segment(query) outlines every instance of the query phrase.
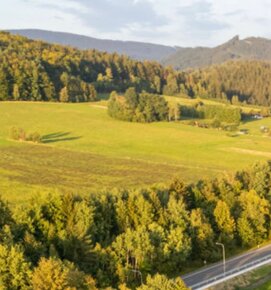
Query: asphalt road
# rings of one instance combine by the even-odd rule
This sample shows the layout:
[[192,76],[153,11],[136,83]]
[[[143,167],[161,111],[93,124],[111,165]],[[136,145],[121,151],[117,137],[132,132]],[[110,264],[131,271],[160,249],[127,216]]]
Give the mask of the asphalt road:
[[[226,272],[232,270],[237,269],[240,267],[265,257],[266,256],[271,254],[271,243],[270,245],[254,250],[245,253],[226,260]],[[191,287],[196,284],[204,281],[214,277],[218,275],[223,274],[223,261],[219,262],[210,266],[206,266],[196,271],[182,276],[182,278],[188,287]]]

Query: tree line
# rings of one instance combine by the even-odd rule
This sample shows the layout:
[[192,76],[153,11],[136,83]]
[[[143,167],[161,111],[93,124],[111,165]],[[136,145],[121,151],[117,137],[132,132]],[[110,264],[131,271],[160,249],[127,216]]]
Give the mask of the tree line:
[[242,117],[241,110],[241,109],[233,107],[234,106],[215,105],[211,105],[205,104],[201,102],[199,102],[192,106],[186,105],[180,105],[180,115],[187,118],[195,118],[202,119],[215,120],[221,123],[225,123],[230,124],[239,125]]
[[140,93],[137,93],[135,88],[132,87],[127,89],[123,95],[119,95],[115,90],[111,93],[108,104],[108,114],[112,117],[121,120],[133,122],[141,122],[170,121],[176,121],[181,119],[181,117],[190,118],[211,120],[217,123],[217,127],[224,125],[229,126],[229,125],[238,126],[241,120],[241,110],[232,106],[218,105],[207,105],[202,102],[198,102],[194,105],[181,105],[177,103],[168,103],[163,96],[144,92]]
[[214,65],[203,69],[195,70],[185,74],[185,89],[189,96],[194,97],[198,96],[202,98],[210,98],[217,99],[237,105],[241,103],[247,104],[267,106],[271,106],[271,83],[270,79],[271,69],[271,62],[255,61],[244,61],[232,61],[219,65]]
[[[224,243],[227,255],[243,248],[253,247],[269,239],[271,232],[271,191],[271,162],[256,164],[248,170],[238,172],[210,180],[200,180],[191,184],[186,184],[176,178],[169,185],[135,190],[126,190],[102,192],[85,197],[68,194],[58,195],[50,195],[45,198],[34,198],[31,202],[14,207],[0,199],[0,284],[6,289],[151,289],[166,289],[163,285],[175,285],[173,289],[186,289],[182,281],[178,277],[181,271],[196,264],[210,263],[221,259],[221,249],[215,245],[217,241]],[[153,286],[161,284],[161,288]]]
[[170,67],[164,67],[157,62],[149,61],[142,62],[133,60],[124,55],[110,54],[93,50],[79,50],[68,46],[54,45],[39,41],[29,40],[21,36],[12,35],[6,32],[0,32],[0,100],[60,101],[65,102],[79,102],[96,100],[97,93],[109,93],[113,91],[123,92],[130,87],[135,87],[138,92],[146,92],[155,94],[174,95],[185,95],[191,97],[212,98],[236,104],[243,103],[271,106],[271,84],[270,79],[271,67],[270,63],[258,61],[234,61],[198,70],[186,71],[176,71]]
[[173,69],[165,69],[158,63],[149,61],[141,62],[133,60],[123,55],[111,54],[94,50],[89,50],[83,51],[66,46],[54,45],[39,41],[29,40],[21,36],[12,35],[6,32],[0,32],[0,100],[16,100],[49,101],[76,102],[91,101],[96,99],[96,91],[100,93],[116,90],[122,92],[131,86],[136,87],[137,91],[144,91],[161,94],[162,88],[166,85],[170,86],[170,78],[174,78],[175,82],[176,75]]

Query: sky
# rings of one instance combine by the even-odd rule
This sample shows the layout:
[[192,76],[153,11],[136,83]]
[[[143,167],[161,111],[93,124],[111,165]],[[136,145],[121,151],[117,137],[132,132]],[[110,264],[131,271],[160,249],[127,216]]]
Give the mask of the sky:
[[0,0],[1,5],[0,14],[0,29],[15,29],[32,28],[73,33],[95,37],[109,39],[142,41],[174,46],[215,46],[224,42],[237,35],[243,38],[251,36],[257,36],[271,38],[271,0],[12,0],[6,1]]

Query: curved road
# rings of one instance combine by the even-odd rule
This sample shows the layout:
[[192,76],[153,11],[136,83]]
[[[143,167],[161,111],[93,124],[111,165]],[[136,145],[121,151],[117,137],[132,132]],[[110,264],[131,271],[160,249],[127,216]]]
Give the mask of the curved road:
[[[254,262],[267,256],[271,254],[271,244],[258,249],[253,250],[226,260],[226,275],[227,272],[235,269],[238,270],[238,268],[243,267],[250,263]],[[207,266],[199,270],[182,276],[182,278],[188,287],[194,288],[192,287],[197,284],[208,280],[222,274],[223,276],[223,262],[221,262],[214,264],[210,266]]]

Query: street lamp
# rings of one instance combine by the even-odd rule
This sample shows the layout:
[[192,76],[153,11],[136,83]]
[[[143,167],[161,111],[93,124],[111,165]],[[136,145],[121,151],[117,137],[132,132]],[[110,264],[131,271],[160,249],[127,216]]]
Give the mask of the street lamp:
[[226,269],[225,254],[225,249],[224,244],[216,242],[216,245],[218,245],[222,247],[223,257],[223,263],[224,275],[225,277]]
[[143,284],[143,280],[141,271],[134,269],[127,269],[130,271],[134,273],[135,273],[139,274],[141,283],[141,286]]

